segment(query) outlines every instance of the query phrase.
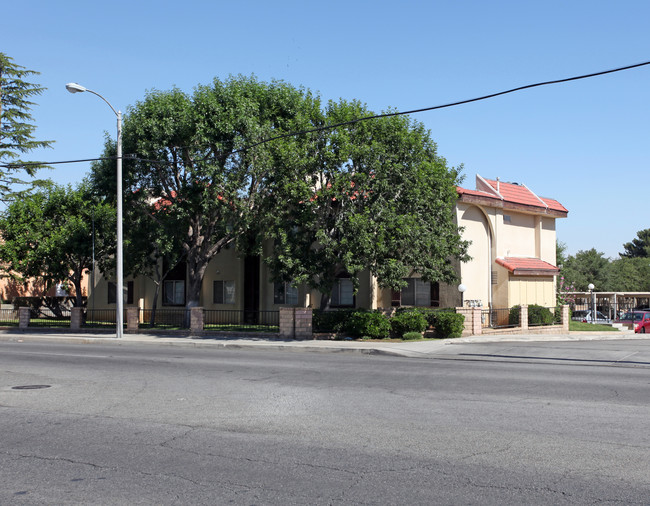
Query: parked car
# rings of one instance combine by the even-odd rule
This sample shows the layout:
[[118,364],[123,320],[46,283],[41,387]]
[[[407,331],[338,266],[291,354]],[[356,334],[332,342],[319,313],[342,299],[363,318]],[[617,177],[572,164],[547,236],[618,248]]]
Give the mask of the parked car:
[[624,324],[631,328],[633,328],[635,333],[650,333],[650,311],[630,311],[623,314],[616,322]]
[[596,311],[596,316],[594,321],[591,310],[578,310],[572,312],[572,321],[580,321],[585,323],[606,324],[611,324],[611,319],[607,318],[605,315],[598,311]]

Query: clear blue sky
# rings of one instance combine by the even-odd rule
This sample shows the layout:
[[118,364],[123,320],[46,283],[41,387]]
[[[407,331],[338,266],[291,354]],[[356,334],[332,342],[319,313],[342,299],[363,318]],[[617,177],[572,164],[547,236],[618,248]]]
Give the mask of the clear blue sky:
[[[33,80],[47,87],[34,111],[38,138],[56,141],[54,148],[31,156],[51,161],[99,157],[106,132],[115,137],[115,116],[103,102],[90,94],[70,94],[64,89],[67,82],[75,81],[104,95],[115,108],[124,111],[143,98],[147,90],[176,87],[191,93],[195,86],[234,74],[254,74],[261,80],[279,79],[317,91],[323,99],[359,99],[378,112],[390,107],[405,111],[466,99],[527,84],[579,75],[650,60],[650,4],[647,0],[441,1],[249,1],[134,1],[88,2],[53,0],[4,2],[1,49],[17,63],[42,73]],[[569,218],[557,221],[558,239],[566,244],[570,253],[594,248],[615,259],[623,246],[650,225],[646,174],[650,165],[650,66],[601,77],[528,90],[485,101],[413,115],[429,128],[441,154],[453,167],[464,163],[465,187],[474,188],[475,175],[523,183],[539,195],[556,199],[569,209]],[[80,181],[88,172],[89,164],[60,165],[41,174],[63,184]]]

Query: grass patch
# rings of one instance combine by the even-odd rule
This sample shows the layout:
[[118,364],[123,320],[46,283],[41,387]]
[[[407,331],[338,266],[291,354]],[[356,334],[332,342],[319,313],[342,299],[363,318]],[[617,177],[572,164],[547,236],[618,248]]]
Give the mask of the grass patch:
[[569,331],[585,331],[608,332],[618,332],[619,329],[612,327],[608,325],[587,323],[576,321],[569,321]]

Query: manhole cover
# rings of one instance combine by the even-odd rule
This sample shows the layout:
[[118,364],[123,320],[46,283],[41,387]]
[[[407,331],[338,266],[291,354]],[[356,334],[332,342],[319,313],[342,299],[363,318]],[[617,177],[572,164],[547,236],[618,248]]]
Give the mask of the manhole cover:
[[20,390],[43,389],[48,388],[52,385],[23,385],[19,386],[15,386],[11,388],[13,389]]

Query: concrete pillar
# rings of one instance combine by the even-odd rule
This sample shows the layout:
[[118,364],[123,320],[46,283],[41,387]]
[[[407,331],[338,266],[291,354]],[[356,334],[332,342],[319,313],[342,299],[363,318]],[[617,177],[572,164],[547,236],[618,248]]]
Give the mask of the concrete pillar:
[[71,308],[71,312],[70,329],[73,330],[80,330],[82,326],[83,318],[83,308],[76,307]]
[[26,329],[29,327],[30,315],[30,309],[27,307],[20,307],[19,310],[19,328],[22,329]]
[[139,328],[139,314],[140,312],[138,307],[127,307],[126,310],[127,323],[127,327],[126,332],[129,333],[137,333]]
[[525,332],[529,330],[528,321],[528,305],[523,305],[523,303],[520,307],[520,315],[519,322],[521,330]]
[[280,307],[279,316],[279,331],[280,337],[287,339],[312,339],[312,308],[306,308]]
[[562,312],[562,328],[564,332],[568,332],[569,330],[570,314],[570,310],[569,305],[563,305],[561,306]]
[[482,309],[479,307],[456,307],[456,313],[464,315],[464,327],[463,336],[476,335],[482,335],[482,326],[481,313]]
[[204,312],[203,307],[192,307],[190,311],[190,330],[193,335],[202,335],[204,328]]
[[312,330],[312,308],[294,308],[294,319],[295,323],[294,328],[295,329],[294,336],[295,339],[313,339]]

